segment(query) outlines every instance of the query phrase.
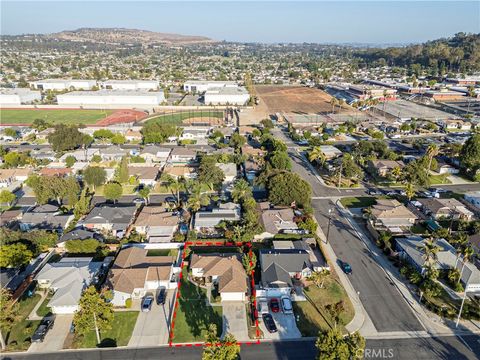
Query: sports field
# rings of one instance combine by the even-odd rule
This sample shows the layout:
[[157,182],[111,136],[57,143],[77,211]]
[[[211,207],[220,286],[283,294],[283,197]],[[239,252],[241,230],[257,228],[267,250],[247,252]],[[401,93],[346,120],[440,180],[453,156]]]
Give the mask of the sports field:
[[115,112],[117,110],[99,110],[65,109],[0,109],[0,124],[31,124],[36,119],[42,119],[53,124],[63,123],[68,124],[94,124]]
[[146,120],[147,123],[154,122],[164,123],[165,124],[180,125],[184,123],[188,123],[190,119],[195,119],[193,122],[198,123],[203,122],[208,123],[213,122],[217,122],[222,119],[224,115],[223,111],[215,110],[193,110],[195,111],[168,112],[157,115],[150,118]]

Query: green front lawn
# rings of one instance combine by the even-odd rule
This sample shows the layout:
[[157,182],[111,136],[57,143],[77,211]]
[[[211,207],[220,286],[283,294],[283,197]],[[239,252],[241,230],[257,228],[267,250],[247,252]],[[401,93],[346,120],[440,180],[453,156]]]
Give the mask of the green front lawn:
[[451,184],[451,181],[447,179],[448,175],[449,174],[443,174],[441,175],[430,175],[429,177],[429,181],[430,185],[447,184]]
[[135,311],[123,311],[121,312],[114,312],[114,317],[111,329],[100,334],[101,340],[101,344],[97,346],[97,343],[95,331],[90,332],[84,336],[75,336],[72,344],[72,348],[87,348],[104,347],[127,346],[132,334],[139,312]]
[[44,300],[36,312],[38,316],[44,317],[52,314],[51,311],[50,307],[47,306],[53,295],[49,294]]
[[345,197],[340,200],[340,201],[344,207],[351,208],[364,208],[369,207],[376,204],[376,198],[372,197]]
[[222,332],[223,321],[222,318],[222,306],[211,306],[207,305],[206,290],[198,287],[193,284],[186,279],[187,272],[184,268],[180,291],[180,297],[178,300],[177,312],[175,321],[173,342],[180,343],[198,341],[204,341],[209,325],[212,324],[217,324],[217,335],[220,336]]
[[42,119],[55,124],[61,123],[68,124],[93,124],[113,113],[113,110],[89,110],[73,109],[75,110],[55,109],[0,109],[0,117],[3,124],[31,124],[36,119]]
[[19,310],[18,315],[18,319],[14,324],[10,331],[11,332],[2,331],[7,345],[7,350],[12,351],[18,350],[20,351],[27,350],[30,345],[30,339],[41,321],[30,321],[26,319],[32,311],[36,304],[40,301],[41,297],[38,293],[30,297],[22,296],[18,302]]
[[308,301],[304,301],[300,302],[293,302],[294,314],[299,317],[299,321],[297,321],[297,326],[303,337],[311,337],[318,336],[319,331],[326,331],[330,329],[329,324],[325,320],[319,313],[315,307]]

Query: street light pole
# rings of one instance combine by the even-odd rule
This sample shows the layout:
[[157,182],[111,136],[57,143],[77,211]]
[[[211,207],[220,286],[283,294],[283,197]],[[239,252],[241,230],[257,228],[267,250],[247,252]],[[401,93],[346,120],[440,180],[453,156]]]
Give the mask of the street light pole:
[[457,328],[460,320],[463,309],[463,308],[467,293],[467,291],[468,283],[465,287],[464,295],[462,301],[458,316],[457,318],[455,327]]
[[329,236],[331,221],[331,215],[333,210],[330,208],[328,211],[329,215],[328,220],[327,233],[326,240],[326,244],[328,244],[329,240]]

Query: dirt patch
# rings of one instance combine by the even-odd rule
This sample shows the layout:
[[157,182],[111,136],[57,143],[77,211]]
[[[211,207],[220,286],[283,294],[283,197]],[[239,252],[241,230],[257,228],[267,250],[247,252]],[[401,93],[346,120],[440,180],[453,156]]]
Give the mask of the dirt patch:
[[136,122],[141,120],[147,117],[146,113],[142,111],[132,110],[119,110],[98,122],[94,125],[101,126],[107,126],[115,124],[124,123]]
[[[314,88],[295,86],[256,86],[255,88],[261,102],[265,103],[268,109],[270,114],[281,113],[302,113],[309,114],[328,113],[332,111],[332,106],[330,103],[331,96],[324,91]],[[351,111],[350,109],[341,109],[337,106],[335,110],[336,113],[347,113]]]

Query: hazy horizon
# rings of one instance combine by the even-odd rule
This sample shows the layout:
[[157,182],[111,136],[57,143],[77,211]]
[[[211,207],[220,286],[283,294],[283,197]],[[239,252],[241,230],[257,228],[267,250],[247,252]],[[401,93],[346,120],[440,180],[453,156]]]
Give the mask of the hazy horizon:
[[61,2],[36,1],[32,2],[1,1],[1,34],[8,35],[51,33],[82,28],[125,28],[177,34],[205,36],[218,41],[272,43],[373,44],[409,44],[453,36],[456,32],[480,33],[480,2],[474,1],[350,1],[328,2],[179,2],[128,2],[124,1],[86,2],[67,1]]

